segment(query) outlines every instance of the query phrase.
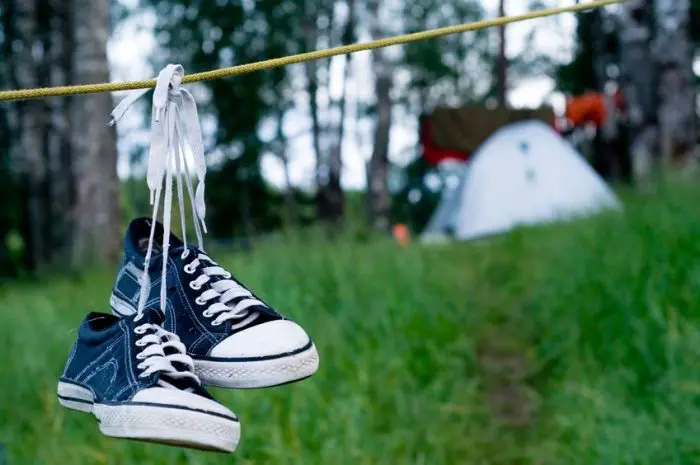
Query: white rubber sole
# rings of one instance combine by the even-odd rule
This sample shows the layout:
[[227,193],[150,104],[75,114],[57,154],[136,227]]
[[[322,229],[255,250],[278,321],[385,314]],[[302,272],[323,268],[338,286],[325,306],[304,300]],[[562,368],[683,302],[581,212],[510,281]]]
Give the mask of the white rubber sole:
[[199,449],[230,453],[235,450],[240,439],[240,424],[237,420],[218,414],[165,405],[138,403],[114,405],[95,403],[92,393],[87,389],[71,383],[58,382],[58,397],[60,404],[67,408],[88,413],[93,413],[99,422],[99,428],[103,434],[113,437],[139,440]]
[[217,387],[249,389],[269,387],[292,383],[310,377],[318,370],[319,362],[319,356],[314,344],[310,342],[310,346],[294,353],[272,357],[249,358],[241,359],[210,358],[202,359],[193,357],[195,365],[195,371],[204,384]]

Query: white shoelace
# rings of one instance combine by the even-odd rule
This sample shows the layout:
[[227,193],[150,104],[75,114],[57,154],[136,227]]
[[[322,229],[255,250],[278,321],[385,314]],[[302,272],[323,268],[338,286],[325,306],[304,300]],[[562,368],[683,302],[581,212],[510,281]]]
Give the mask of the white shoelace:
[[[201,385],[200,380],[194,372],[194,363],[191,357],[186,354],[186,348],[177,335],[164,330],[161,326],[150,323],[144,323],[134,328],[135,334],[143,336],[134,342],[137,347],[146,347],[136,355],[136,359],[143,360],[136,367],[142,371],[139,376],[145,378],[159,371],[171,379],[183,379],[188,378]],[[177,389],[177,388],[163,379],[159,379],[158,384],[163,387]],[[178,370],[173,363],[183,364],[186,368]],[[136,316],[135,321],[139,321],[143,314]]]
[[[242,320],[230,326],[232,330],[243,327],[254,321],[261,314],[257,312],[250,312],[249,308],[255,306],[266,306],[263,302],[255,298],[250,291],[232,279],[231,274],[219,265],[207,255],[203,253],[199,253],[196,258],[183,268],[186,273],[192,275],[199,270],[199,276],[190,283],[190,287],[196,291],[201,289],[204,284],[210,282],[210,288],[201,293],[195,300],[196,304],[203,306],[210,302],[212,303],[202,312],[206,318],[216,316],[211,325],[217,326],[228,320]],[[191,250],[185,250],[182,255],[183,260],[188,257]],[[241,299],[233,305],[232,301],[237,298]]]
[[[141,290],[138,307],[138,315],[142,314],[150,289],[148,270],[152,254],[158,210],[164,181],[165,189],[163,218],[162,271],[160,297],[160,308],[165,313],[167,282],[167,268],[171,222],[172,186],[173,169],[176,178],[184,247],[182,258],[186,258],[191,251],[187,248],[185,206],[182,183],[184,177],[191,203],[194,225],[200,251],[204,252],[202,230],[206,234],[204,190],[206,170],[200,126],[194,97],[180,85],[184,74],[183,66],[170,64],[159,73],[153,97],[151,146],[149,153],[147,178],[153,209],[150,236],[141,281]],[[185,272],[193,274],[200,269],[200,275],[189,285],[196,291],[209,281],[211,288],[206,290],[195,300],[198,305],[210,304],[202,314],[207,318],[216,316],[212,324],[217,326],[229,320],[242,320],[232,325],[232,329],[246,326],[258,317],[260,313],[247,310],[254,306],[265,306],[262,302],[253,297],[252,293],[232,279],[230,274],[204,253],[199,253],[195,260],[185,267]],[[145,89],[134,92],[122,100],[112,112],[109,124],[114,124],[122,117],[131,105],[149,90]],[[186,144],[190,147],[194,160],[198,183],[196,190],[193,194],[192,181],[184,153]],[[233,299],[242,299],[232,305]]]
[[[206,169],[201,132],[195,100],[189,91],[180,86],[184,72],[182,66],[169,64],[159,73],[153,96],[151,131],[151,144],[149,152],[147,178],[153,210],[150,235],[143,273],[141,277],[141,291],[138,307],[138,314],[142,314],[150,289],[150,285],[148,273],[152,252],[159,205],[164,182],[165,188],[163,212],[162,276],[160,294],[160,308],[165,312],[166,300],[166,284],[172,205],[172,179],[174,174],[177,181],[177,193],[182,224],[183,243],[187,249],[186,228],[186,221],[182,180],[184,176],[191,203],[194,226],[198,241],[199,249],[203,250],[202,230],[206,234],[204,193]],[[116,123],[136,100],[150,90],[144,89],[134,92],[122,100],[111,113],[110,125]],[[194,161],[198,184],[195,192],[193,192],[192,180],[185,155],[185,146],[190,148]]]

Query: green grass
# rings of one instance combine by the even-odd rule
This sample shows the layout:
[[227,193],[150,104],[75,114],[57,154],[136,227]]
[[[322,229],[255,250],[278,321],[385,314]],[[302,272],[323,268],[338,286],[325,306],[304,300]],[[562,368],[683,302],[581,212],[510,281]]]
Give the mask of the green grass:
[[111,439],[100,435],[94,417],[62,409],[55,399],[55,386],[81,318],[88,310],[106,309],[114,270],[93,271],[81,277],[9,285],[0,291],[0,439],[7,447],[10,464],[305,464],[681,464],[700,463],[700,246],[700,189],[677,188],[651,196],[630,195],[625,215],[611,214],[577,223],[522,231],[486,242],[400,249],[386,239],[344,240],[332,243],[306,236],[272,241],[247,254],[225,254],[217,257],[272,304],[304,325],[315,339],[321,355],[321,368],[314,377],[298,384],[257,391],[213,391],[216,396],[242,418],[242,441],[234,457],[178,448]]

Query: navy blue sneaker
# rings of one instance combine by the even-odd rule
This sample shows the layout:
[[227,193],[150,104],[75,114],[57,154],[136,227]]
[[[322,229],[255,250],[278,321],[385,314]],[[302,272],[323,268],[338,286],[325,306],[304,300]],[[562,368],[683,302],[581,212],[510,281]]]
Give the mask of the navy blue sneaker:
[[[110,301],[114,313],[119,316],[129,316],[137,312],[140,300],[144,306],[162,306],[166,315],[164,327],[179,336],[194,361],[196,374],[208,385],[233,388],[256,388],[286,384],[309,377],[318,370],[319,358],[316,348],[306,331],[297,324],[282,316],[225,270],[199,248],[187,245],[172,233],[166,239],[167,248],[166,287],[162,287],[162,249],[164,230],[160,223],[155,223],[152,257],[148,263],[148,275],[143,274],[152,226],[151,219],[145,218],[132,221],[126,234],[123,257]],[[145,282],[146,297],[141,297],[142,289],[141,282]]]
[[58,400],[66,408],[94,414],[98,418],[100,430],[107,436],[141,440],[223,452],[234,452],[240,437],[240,427],[238,419],[230,410],[215,401],[203,387],[193,371],[193,363],[178,338],[161,327],[162,315],[158,309],[148,309],[139,316],[120,318],[110,314],[90,313],[83,321],[78,331],[78,339],[74,345],[58,385]]

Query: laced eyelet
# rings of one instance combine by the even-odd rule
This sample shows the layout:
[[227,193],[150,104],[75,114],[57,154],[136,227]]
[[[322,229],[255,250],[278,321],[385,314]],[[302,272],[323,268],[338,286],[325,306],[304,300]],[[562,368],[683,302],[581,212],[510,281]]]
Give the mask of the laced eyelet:
[[227,270],[224,276],[225,279],[230,279],[232,278],[232,274],[229,272]]
[[136,356],[137,359],[139,360],[143,360],[145,357],[142,352],[139,352]]
[[184,269],[185,273],[190,274],[190,275],[194,273],[195,269],[193,268],[189,265],[185,265],[183,268],[183,271]]
[[211,322],[212,326],[218,326],[222,324],[222,322],[220,321],[215,320]]
[[145,368],[143,363],[141,363],[137,365],[137,369],[142,370]]
[[135,345],[139,347],[142,347],[146,344],[141,340],[139,340],[135,342]]
[[208,310],[206,310],[202,312],[203,316],[207,317],[208,318],[212,316],[213,316],[211,312]]
[[200,285],[195,284],[194,280],[189,283],[189,287],[194,290],[200,290],[202,286]]
[[134,333],[139,334],[139,335],[144,334],[145,330],[145,328],[138,327],[134,329]]
[[141,321],[143,318],[143,313],[142,313],[138,315],[134,318],[135,323],[136,322]]
[[181,255],[181,259],[186,259],[189,255],[189,250],[185,250]]
[[195,303],[199,305],[205,305],[206,301],[205,303],[200,297],[198,297],[195,299]]

